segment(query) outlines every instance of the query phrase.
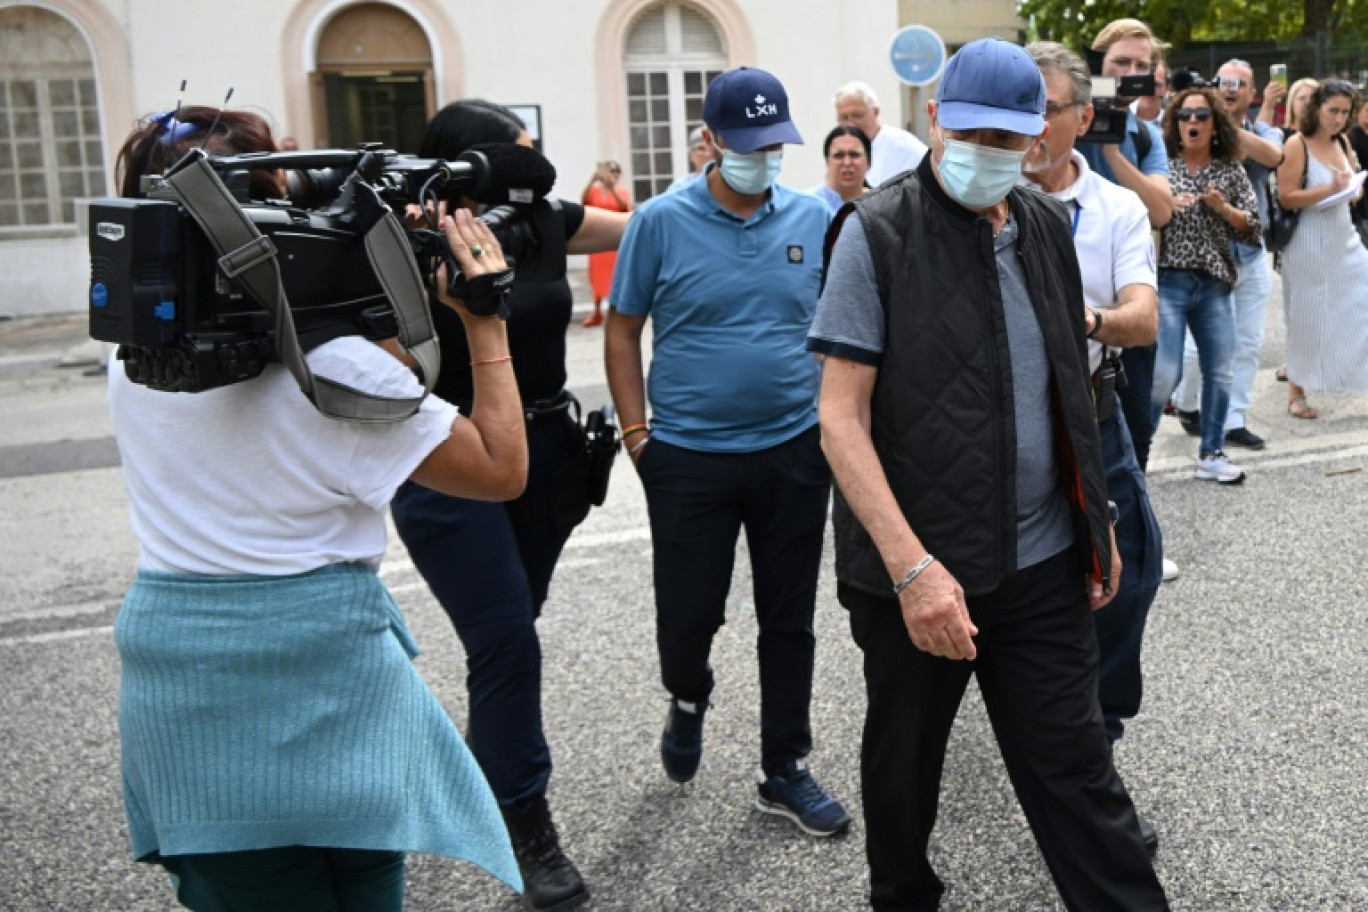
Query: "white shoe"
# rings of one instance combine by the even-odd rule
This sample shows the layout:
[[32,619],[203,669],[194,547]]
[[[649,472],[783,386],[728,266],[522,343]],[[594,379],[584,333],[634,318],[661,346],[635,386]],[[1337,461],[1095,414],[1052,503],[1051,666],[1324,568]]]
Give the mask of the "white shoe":
[[1243,469],[1231,463],[1225,454],[1219,450],[1210,454],[1199,456],[1197,461],[1198,466],[1194,476],[1200,480],[1214,480],[1221,484],[1228,485],[1238,484],[1244,481],[1246,476]]
[[1166,557],[1162,559],[1162,582],[1169,582],[1175,580],[1180,574],[1179,567],[1175,562]]

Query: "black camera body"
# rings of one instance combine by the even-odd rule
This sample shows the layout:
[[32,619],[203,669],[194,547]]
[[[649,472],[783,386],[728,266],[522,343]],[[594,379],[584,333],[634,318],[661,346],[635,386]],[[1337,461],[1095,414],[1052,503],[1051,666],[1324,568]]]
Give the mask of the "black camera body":
[[1175,94],[1185,91],[1190,88],[1200,88],[1210,86],[1209,82],[1203,78],[1198,70],[1191,68],[1180,68],[1172,71],[1169,75],[1170,91]]
[[[389,211],[402,216],[407,205],[444,201],[453,206],[464,198],[500,203],[483,215],[519,277],[544,281],[565,275],[564,221],[556,203],[542,199],[554,181],[554,169],[533,150],[536,189],[515,189],[496,165],[502,152],[468,152],[455,162],[421,159],[372,148],[358,149],[207,157],[256,230],[275,247],[282,283],[303,351],[343,335],[361,335],[374,340],[395,337],[398,327],[393,307],[365,249],[365,233]],[[157,189],[162,178],[143,178],[152,190],[149,199],[97,199],[89,206],[91,273],[89,308],[91,337],[116,344],[132,381],[161,390],[196,392],[250,379],[277,357],[274,317],[220,266],[218,253],[185,207]],[[287,168],[313,209],[288,200],[253,200],[245,198],[250,170]],[[446,260],[452,281],[460,278],[443,235],[432,227],[405,230],[412,252],[425,275],[437,260]],[[517,180],[527,177],[528,158],[521,153],[513,157]]]
[[1156,81],[1152,74],[1109,77],[1101,75],[1105,55],[1104,51],[1089,49],[1084,53],[1089,70],[1093,74],[1091,95],[1094,117],[1088,131],[1078,139],[1078,143],[1107,144],[1119,144],[1125,141],[1129,111],[1129,102],[1137,98],[1153,95],[1156,88]]

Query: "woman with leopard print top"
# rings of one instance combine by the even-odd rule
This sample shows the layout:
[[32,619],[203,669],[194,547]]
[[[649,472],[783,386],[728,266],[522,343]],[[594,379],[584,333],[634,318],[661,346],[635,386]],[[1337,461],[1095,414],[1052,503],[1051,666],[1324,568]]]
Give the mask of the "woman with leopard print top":
[[1222,451],[1230,394],[1235,335],[1231,289],[1237,274],[1230,244],[1237,238],[1256,242],[1262,231],[1254,190],[1240,161],[1240,131],[1218,94],[1210,88],[1194,87],[1180,93],[1167,109],[1162,130],[1169,153],[1170,181],[1175,202],[1174,218],[1162,229],[1158,274],[1160,325],[1152,393],[1156,421],[1180,379],[1185,333],[1190,330],[1197,347],[1203,379],[1200,412],[1201,441],[1196,478],[1230,485],[1244,481],[1244,470],[1230,463]]

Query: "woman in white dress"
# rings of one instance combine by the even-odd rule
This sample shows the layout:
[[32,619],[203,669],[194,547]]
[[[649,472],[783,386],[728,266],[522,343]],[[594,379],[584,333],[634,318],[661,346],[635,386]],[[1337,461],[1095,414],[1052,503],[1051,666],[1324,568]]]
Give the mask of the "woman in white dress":
[[1285,144],[1285,158],[1278,170],[1279,203],[1286,209],[1300,210],[1299,226],[1282,255],[1284,308],[1287,327],[1286,353],[1289,388],[1288,412],[1295,418],[1314,419],[1320,413],[1307,400],[1307,392],[1368,393],[1368,249],[1364,248],[1351,221],[1351,205],[1363,191],[1325,206],[1318,205],[1350,187],[1357,163],[1344,136],[1359,98],[1351,83],[1330,79],[1317,88],[1302,111],[1297,134]]

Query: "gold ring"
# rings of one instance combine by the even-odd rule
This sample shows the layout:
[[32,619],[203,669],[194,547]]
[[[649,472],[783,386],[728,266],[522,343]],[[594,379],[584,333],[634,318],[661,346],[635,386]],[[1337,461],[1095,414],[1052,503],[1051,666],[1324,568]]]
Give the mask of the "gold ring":
[[484,253],[482,246],[478,245],[472,245],[470,248],[471,255],[475,257],[479,257]]

